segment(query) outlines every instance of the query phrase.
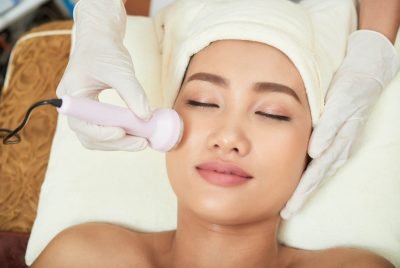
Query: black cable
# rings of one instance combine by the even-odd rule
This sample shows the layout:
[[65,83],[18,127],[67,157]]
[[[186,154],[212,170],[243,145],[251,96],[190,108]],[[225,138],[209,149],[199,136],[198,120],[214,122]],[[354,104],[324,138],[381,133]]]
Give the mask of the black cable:
[[26,114],[22,122],[21,123],[16,129],[12,130],[0,128],[0,139],[3,138],[3,144],[9,145],[12,144],[16,144],[20,142],[21,140],[21,136],[17,133],[20,131],[24,128],[28,121],[33,110],[34,109],[40,106],[47,105],[51,105],[55,107],[61,107],[62,103],[62,99],[49,99],[51,100],[46,100],[40,101],[31,105]]

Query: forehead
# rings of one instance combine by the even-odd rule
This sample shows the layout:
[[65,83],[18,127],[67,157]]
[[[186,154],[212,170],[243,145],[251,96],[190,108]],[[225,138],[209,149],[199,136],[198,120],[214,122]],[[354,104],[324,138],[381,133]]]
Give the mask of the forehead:
[[215,41],[193,56],[187,70],[186,78],[195,73],[200,72],[207,72],[217,74],[227,78],[234,83],[272,82],[281,84],[295,89],[298,94],[306,99],[304,84],[299,72],[292,62],[286,55],[276,48],[262,43],[249,41],[233,40]]

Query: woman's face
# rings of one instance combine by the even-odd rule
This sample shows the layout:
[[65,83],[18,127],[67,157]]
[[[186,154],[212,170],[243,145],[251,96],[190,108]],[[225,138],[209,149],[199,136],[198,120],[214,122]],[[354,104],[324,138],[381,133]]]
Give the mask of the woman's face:
[[215,42],[198,53],[192,58],[174,107],[182,117],[185,126],[181,143],[173,150],[167,153],[167,168],[170,181],[177,196],[180,209],[186,209],[210,221],[220,224],[236,224],[261,220],[278,214],[288,200],[298,183],[306,164],[308,143],[312,127],[310,112],[302,79],[292,62],[280,51],[270,46],[256,42],[227,40]]

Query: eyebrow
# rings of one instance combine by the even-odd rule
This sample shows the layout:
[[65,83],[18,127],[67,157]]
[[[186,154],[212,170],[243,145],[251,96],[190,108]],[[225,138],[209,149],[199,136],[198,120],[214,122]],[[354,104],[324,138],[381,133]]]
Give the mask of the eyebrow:
[[228,81],[224,78],[220,76],[213,74],[201,72],[200,73],[196,73],[192,75],[188,78],[187,83],[191,81],[196,80],[206,81],[220,86],[226,87],[230,86],[229,85]]
[[[257,82],[254,86],[255,91],[260,92],[277,92],[286,94],[292,96],[297,102],[302,103],[299,97],[295,91],[291,88],[282,84],[270,82]],[[229,82],[224,78],[218,75],[213,74],[209,73],[200,72],[192,75],[188,78],[186,83],[191,82],[189,81],[197,80],[209,82],[216,85],[224,87],[229,87]]]

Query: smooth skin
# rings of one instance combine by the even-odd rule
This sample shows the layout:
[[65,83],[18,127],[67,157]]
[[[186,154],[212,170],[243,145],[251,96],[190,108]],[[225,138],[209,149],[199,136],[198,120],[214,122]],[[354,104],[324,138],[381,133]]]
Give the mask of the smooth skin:
[[379,32],[384,35],[394,44],[396,37],[400,24],[400,0],[387,0],[383,1],[373,0],[359,0],[359,29],[364,29],[371,30]]
[[[176,231],[157,233],[142,233],[109,224],[97,223],[82,224],[63,231],[53,239],[31,267],[103,267],[180,268],[197,267],[201,268],[327,267],[395,267],[382,257],[361,249],[339,248],[316,251],[308,251],[288,247],[279,243],[277,239],[281,219],[279,213],[296,187],[306,166],[308,141],[311,133],[311,118],[303,82],[296,68],[288,58],[278,50],[267,45],[254,42],[229,40],[215,42],[201,51],[192,58],[174,108],[181,114],[185,125],[182,141],[177,148],[167,154],[167,167],[169,179],[178,199],[178,222]],[[214,185],[205,180],[197,171],[197,166],[208,161],[234,164],[254,177],[243,184],[226,187]]]

